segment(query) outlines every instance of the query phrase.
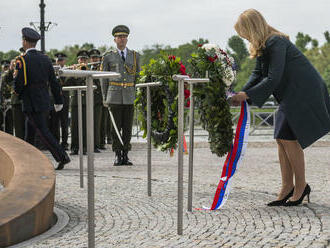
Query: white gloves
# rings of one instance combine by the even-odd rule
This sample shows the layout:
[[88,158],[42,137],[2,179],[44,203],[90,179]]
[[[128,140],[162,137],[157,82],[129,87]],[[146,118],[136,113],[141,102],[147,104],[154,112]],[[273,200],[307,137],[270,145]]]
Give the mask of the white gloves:
[[63,104],[54,104],[54,108],[56,112],[58,112],[62,110],[63,106]]
[[104,101],[103,102],[103,106],[105,107],[109,107],[109,104]]

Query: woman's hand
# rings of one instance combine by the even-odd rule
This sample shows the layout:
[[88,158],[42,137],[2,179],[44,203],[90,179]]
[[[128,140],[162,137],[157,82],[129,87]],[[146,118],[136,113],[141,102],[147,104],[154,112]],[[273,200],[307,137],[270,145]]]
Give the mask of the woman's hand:
[[241,103],[242,102],[248,99],[249,98],[245,92],[241,91],[242,92],[239,92],[236,94],[232,96],[231,100],[233,105],[236,106],[240,105]]

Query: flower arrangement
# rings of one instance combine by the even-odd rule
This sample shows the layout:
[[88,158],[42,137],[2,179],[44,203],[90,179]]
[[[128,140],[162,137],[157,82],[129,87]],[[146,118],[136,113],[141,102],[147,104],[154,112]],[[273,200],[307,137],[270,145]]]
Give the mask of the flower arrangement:
[[209,77],[210,81],[208,84],[197,84],[194,88],[194,93],[196,105],[200,115],[200,120],[203,128],[209,132],[209,140],[211,151],[219,156],[225,155],[229,150],[232,144],[233,137],[232,118],[229,105],[226,99],[226,91],[234,80],[236,75],[234,61],[227,53],[216,45],[210,44],[199,45],[197,53],[193,54],[190,62],[192,65],[194,73],[193,74],[194,77]]
[[[177,92],[178,94],[177,83],[172,79],[172,75],[177,74],[186,75],[186,69],[179,58],[172,55],[161,54],[157,59],[151,59],[148,65],[143,66],[140,75],[138,83],[146,83],[156,81],[162,82],[162,85],[158,87],[151,87],[150,90],[152,102],[151,109],[152,120],[151,127],[151,134],[153,145],[162,151],[169,151],[169,152],[177,147],[177,124],[178,120],[177,111]],[[139,110],[139,114],[138,118],[141,123],[141,128],[144,132],[143,137],[146,137],[147,131],[147,125],[146,121],[147,117],[146,90],[145,88],[140,88],[137,93],[135,103]]]

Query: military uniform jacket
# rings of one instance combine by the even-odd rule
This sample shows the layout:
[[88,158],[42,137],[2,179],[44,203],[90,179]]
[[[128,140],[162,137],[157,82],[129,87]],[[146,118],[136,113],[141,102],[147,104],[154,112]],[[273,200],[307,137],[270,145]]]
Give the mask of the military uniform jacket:
[[330,131],[330,105],[329,94],[325,84],[320,75],[304,55],[287,39],[277,36],[272,36],[267,40],[265,48],[262,55],[257,58],[256,67],[247,83],[242,90],[246,92],[252,102],[257,106],[261,107],[272,93],[281,105],[290,126],[302,148],[307,147]]
[[2,103],[5,100],[10,98],[11,97],[11,93],[13,90],[13,72],[9,70],[2,74],[1,83],[0,92],[1,96],[0,97]]
[[[101,105],[102,105],[103,101],[103,98],[101,88],[101,84],[99,79],[94,79],[93,81],[94,85],[98,86],[97,87],[94,91],[94,106]],[[100,70],[100,66],[94,66],[96,65],[92,66],[91,65],[91,70],[99,71]]]
[[35,49],[31,49],[25,54],[17,58],[16,69],[14,83],[14,89],[15,91],[23,102],[23,112],[42,112],[51,110],[50,101],[50,97],[48,91],[49,86],[53,95],[55,104],[63,104],[61,88],[56,78],[51,61],[48,57]]
[[[86,85],[85,79],[84,78],[80,78],[70,77],[68,78],[67,79],[65,85],[68,86],[82,86]],[[78,91],[76,90],[72,91],[70,91],[70,106],[78,106]],[[86,105],[86,91],[81,91],[82,101],[82,105]]]
[[[127,53],[125,63],[122,59],[117,49],[108,52],[103,56],[102,65],[102,71],[110,71],[117,72],[121,74],[121,78],[111,80],[107,79],[103,79],[101,85],[102,89],[103,101],[108,104],[123,104],[125,105],[134,104],[135,96],[135,83],[137,78],[140,71],[139,54],[132,50],[127,49]],[[128,83],[133,83],[134,86],[120,86],[111,84],[111,82],[127,84]]]

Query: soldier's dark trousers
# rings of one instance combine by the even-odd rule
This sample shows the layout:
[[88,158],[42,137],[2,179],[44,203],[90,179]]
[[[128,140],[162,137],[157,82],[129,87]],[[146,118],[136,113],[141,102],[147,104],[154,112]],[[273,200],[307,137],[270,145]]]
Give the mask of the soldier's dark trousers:
[[63,108],[62,110],[58,112],[60,121],[61,133],[62,139],[61,137],[62,144],[68,144],[68,135],[69,117],[69,104],[65,104],[64,102]]
[[13,118],[13,124],[15,132],[15,136],[21,139],[24,139],[25,135],[25,116],[22,111],[22,105],[20,104],[14,104],[13,106],[12,104]]
[[103,105],[98,105],[94,106],[94,146],[98,148],[101,146],[101,129],[102,111]]
[[[71,150],[75,150],[78,151],[79,149],[79,143],[78,120],[78,106],[74,105],[75,106],[71,106]],[[82,105],[82,120],[83,146],[83,150],[87,150],[87,135],[86,116],[86,105]]]
[[121,135],[124,145],[125,146],[123,146],[118,138],[114,126],[111,131],[112,141],[112,150],[115,151],[121,150],[126,152],[130,150],[131,150],[131,146],[130,142],[132,133],[132,129],[134,112],[134,105],[132,105],[110,104],[110,109],[114,117],[116,125]]
[[56,139],[59,143],[60,139],[60,116],[58,112],[57,113],[54,109],[50,111],[49,115],[48,126],[49,124],[49,129],[52,134]]
[[35,134],[38,133],[40,138],[40,140],[48,149],[50,151],[57,162],[65,160],[66,156],[66,154],[64,150],[59,144],[53,136],[49,130],[48,127],[44,112],[27,112],[26,115],[26,122],[25,128],[26,132],[25,137],[25,141],[26,141],[33,145]]

